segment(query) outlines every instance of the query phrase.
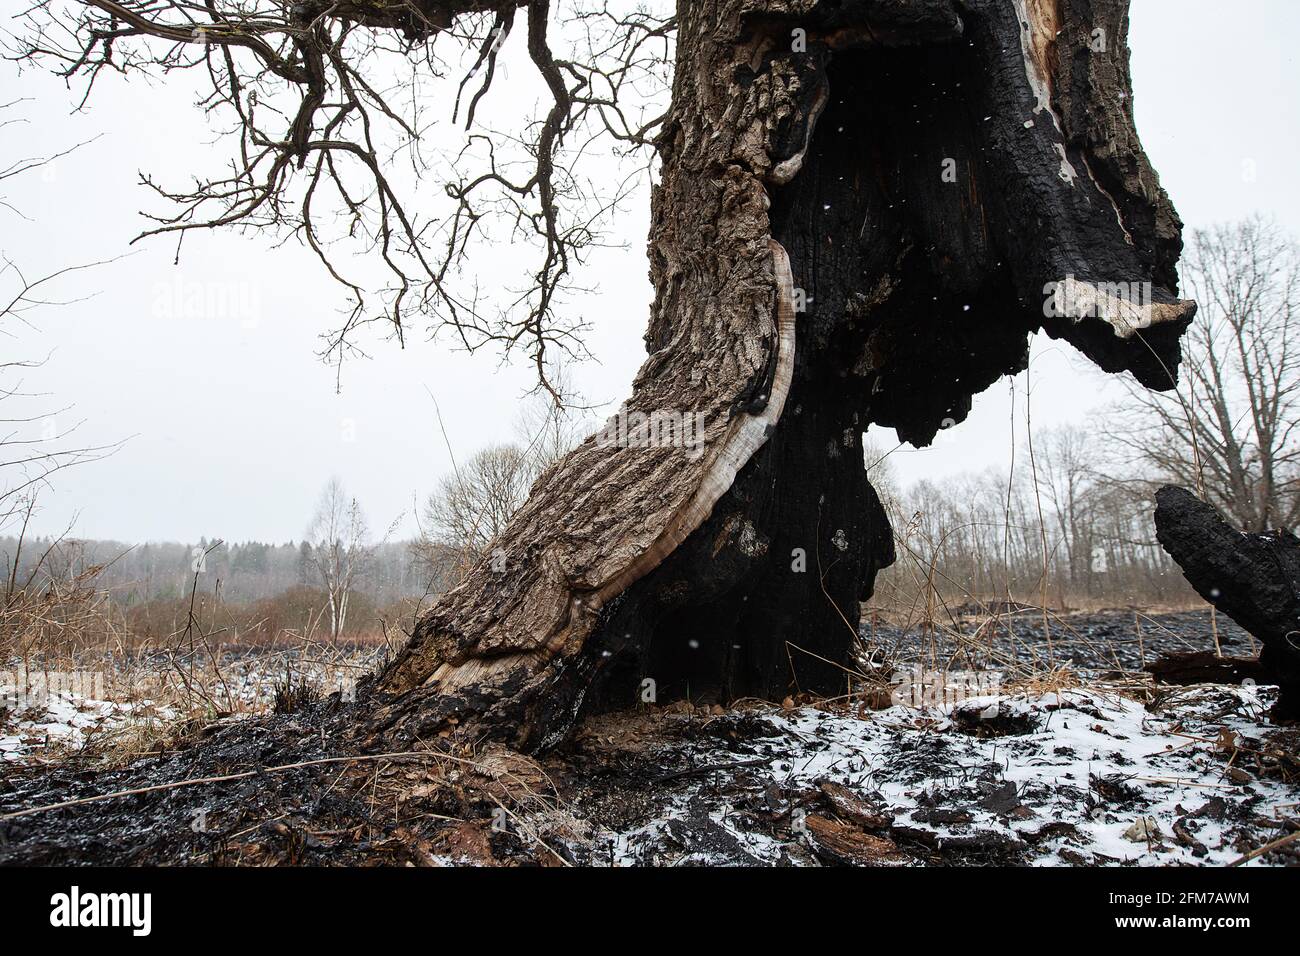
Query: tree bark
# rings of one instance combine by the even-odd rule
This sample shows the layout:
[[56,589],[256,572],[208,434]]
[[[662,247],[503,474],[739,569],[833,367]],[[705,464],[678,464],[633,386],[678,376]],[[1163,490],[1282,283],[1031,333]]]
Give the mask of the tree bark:
[[[487,559],[420,622],[410,643],[373,683],[370,731],[403,738],[468,727],[528,750],[562,742],[584,709],[632,706],[646,697],[780,697],[794,689],[835,694],[852,672],[860,604],[894,554],[887,519],[864,473],[861,436],[869,423],[895,427],[900,439],[921,445],[968,414],[972,395],[1027,364],[1029,333],[1039,329],[1069,340],[1107,371],[1129,370],[1151,387],[1172,387],[1182,333],[1196,307],[1175,297],[1180,224],[1143,154],[1132,124],[1124,0],[681,0],[672,109],[658,142],[663,181],[654,189],[649,255],[655,299],[627,418],[703,421],[703,452],[671,441],[587,441],[541,476]],[[1149,283],[1154,291],[1144,309],[1096,298],[1110,283]]]

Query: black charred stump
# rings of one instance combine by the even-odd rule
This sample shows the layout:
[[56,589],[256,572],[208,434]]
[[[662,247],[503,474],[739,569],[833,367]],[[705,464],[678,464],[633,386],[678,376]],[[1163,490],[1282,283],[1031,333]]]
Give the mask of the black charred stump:
[[1156,494],[1155,521],[1158,541],[1180,566],[1187,580],[1201,596],[1261,641],[1264,646],[1258,661],[1262,678],[1279,686],[1281,694],[1271,714],[1276,721],[1300,720],[1300,540],[1287,529],[1253,533],[1237,530],[1214,508],[1182,487],[1166,486]]

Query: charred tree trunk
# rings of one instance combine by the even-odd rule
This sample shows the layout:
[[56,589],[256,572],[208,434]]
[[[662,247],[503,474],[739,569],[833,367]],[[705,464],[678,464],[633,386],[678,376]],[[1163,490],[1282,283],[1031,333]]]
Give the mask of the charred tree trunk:
[[1210,651],[1194,651],[1190,652],[1172,652],[1164,655],[1145,669],[1160,683],[1186,685],[1205,683],[1238,684],[1248,681],[1263,683],[1272,682],[1273,676],[1261,664],[1257,658],[1221,657]]
[[[646,338],[648,353],[626,407],[630,430],[611,441],[594,436],[542,476],[488,559],[422,621],[408,646],[375,682],[370,730],[403,737],[467,725],[531,750],[562,741],[583,708],[632,706],[653,686],[656,697],[780,697],[793,689],[837,693],[852,669],[860,604],[894,554],[888,522],[863,470],[861,434],[868,424],[886,425],[917,445],[967,416],[972,395],[1026,364],[1028,334],[1039,329],[1069,340],[1107,370],[1129,369],[1152,388],[1173,386],[1181,334],[1196,307],[1175,297],[1180,224],[1142,152],[1132,122],[1123,0],[681,0],[673,107],[658,144],[664,174],[654,194],[650,260],[656,295]],[[672,437],[696,415],[704,423],[702,452]]]
[[1272,712],[1275,720],[1300,720],[1300,539],[1285,529],[1258,533],[1242,532],[1228,523],[1219,511],[1183,488],[1168,485],[1157,492],[1155,518],[1158,541],[1181,567],[1186,578],[1199,595],[1260,640],[1264,646],[1258,661],[1260,673],[1250,677],[1280,686],[1280,697]]

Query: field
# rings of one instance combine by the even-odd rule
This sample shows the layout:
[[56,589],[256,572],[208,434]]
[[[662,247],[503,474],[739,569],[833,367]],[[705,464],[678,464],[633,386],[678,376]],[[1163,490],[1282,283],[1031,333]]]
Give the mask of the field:
[[861,677],[842,698],[736,702],[727,708],[703,698],[589,717],[570,746],[535,760],[494,747],[378,755],[360,750],[352,726],[364,673],[386,654],[386,646],[215,649],[190,675],[172,654],[73,661],[79,670],[103,668],[104,700],[55,690],[0,715],[0,861],[53,863],[334,863],[607,865],[1274,864],[1300,861],[1295,820],[1300,800],[1299,732],[1267,722],[1273,689],[1251,686],[1156,687],[1140,667],[1164,651],[1213,648],[1249,651],[1250,636],[1206,611],[1109,610],[1047,615],[1036,609],[984,609],[921,625],[875,615],[865,620]]

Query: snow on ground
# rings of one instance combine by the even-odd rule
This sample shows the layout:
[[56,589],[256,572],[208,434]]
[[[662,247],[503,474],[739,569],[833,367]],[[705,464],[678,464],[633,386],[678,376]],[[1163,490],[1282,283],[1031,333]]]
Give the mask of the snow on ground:
[[[556,787],[539,812],[526,800],[518,810],[529,823],[510,852],[534,851],[540,838],[575,862],[596,865],[809,865],[830,864],[1225,865],[1290,833],[1300,815],[1300,730],[1275,727],[1265,714],[1276,693],[1272,688],[1213,686],[1162,689],[1139,681],[1108,683],[1093,679],[1081,686],[1050,692],[986,694],[927,708],[897,704],[873,711],[865,703],[747,704],[728,709],[675,704],[591,717],[571,744],[545,759],[535,793],[548,775]],[[50,763],[147,726],[159,727],[185,716],[136,684],[130,701],[58,686],[19,696],[0,672],[0,767]],[[276,669],[232,666],[223,671],[234,698],[250,695],[266,708]],[[466,861],[491,862],[493,827],[468,818],[447,827],[470,848]],[[461,858],[437,844],[447,808],[438,803],[426,823],[435,857]],[[1251,866],[1296,862],[1299,843],[1247,863]],[[312,675],[322,691],[345,674],[332,660]],[[424,784],[420,799],[434,799],[448,784]],[[235,735],[225,746],[251,748]],[[420,817],[414,791],[404,797]]]
[[[1264,715],[1271,692],[1251,687],[1196,687],[1171,690],[1154,705],[1095,689],[978,698],[924,712],[900,706],[862,714],[807,708],[761,713],[766,729],[747,733],[746,748],[721,754],[695,753],[699,765],[735,766],[733,786],[706,779],[668,797],[660,818],[610,837],[607,860],[619,866],[652,863],[798,863],[845,856],[843,835],[847,835],[848,857],[877,856],[879,862],[1019,862],[1040,865],[1224,865],[1284,833],[1282,817],[1295,817],[1300,787],[1247,768],[1271,728]],[[868,825],[840,828],[846,812]],[[749,764],[747,750],[762,758]]]
[[176,715],[172,708],[157,705],[151,700],[127,701],[107,701],[85,696],[75,691],[43,688],[35,692],[24,686],[21,694],[15,682],[0,682],[0,761],[21,762],[76,753],[94,739],[102,739],[150,721],[162,723],[173,721]]

